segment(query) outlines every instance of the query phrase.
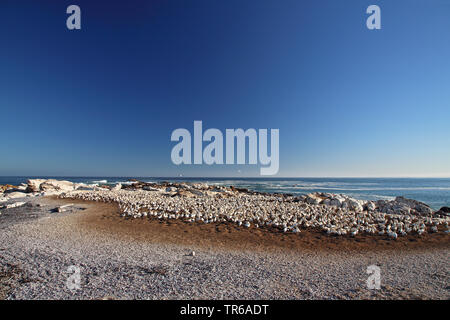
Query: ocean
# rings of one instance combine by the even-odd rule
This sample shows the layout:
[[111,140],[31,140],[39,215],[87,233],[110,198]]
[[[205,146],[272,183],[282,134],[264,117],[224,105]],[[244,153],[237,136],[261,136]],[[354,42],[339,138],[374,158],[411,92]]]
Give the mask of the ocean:
[[[393,199],[397,196],[402,196],[424,202],[436,210],[444,206],[450,206],[450,178],[172,178],[138,177],[32,177],[36,178],[53,178],[75,182],[107,184],[126,183],[128,179],[132,178],[148,182],[170,181],[175,182],[200,182],[218,185],[235,186],[263,192],[273,192],[297,194],[305,194],[313,192],[325,192],[350,195],[355,198],[368,200]],[[0,177],[0,184],[11,184],[16,185],[26,182],[29,177]]]

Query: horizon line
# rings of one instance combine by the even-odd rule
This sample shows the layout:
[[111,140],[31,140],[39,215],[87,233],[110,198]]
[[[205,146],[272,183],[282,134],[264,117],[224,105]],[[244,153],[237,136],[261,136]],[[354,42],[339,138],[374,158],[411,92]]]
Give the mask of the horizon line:
[[198,178],[205,179],[272,179],[311,179],[319,178],[342,179],[395,179],[393,178],[402,179],[450,179],[450,176],[150,176],[128,175],[121,175],[117,176],[111,175],[101,175],[97,176],[93,175],[0,175],[0,177],[10,178],[10,177],[33,178],[45,177],[56,178],[127,178],[143,178],[166,179],[194,179]]

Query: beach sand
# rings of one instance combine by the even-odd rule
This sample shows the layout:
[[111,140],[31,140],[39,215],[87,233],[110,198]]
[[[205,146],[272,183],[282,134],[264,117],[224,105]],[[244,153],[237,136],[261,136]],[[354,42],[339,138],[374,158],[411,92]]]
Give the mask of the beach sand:
[[[442,233],[408,236],[392,240],[385,236],[332,236],[320,231],[303,231],[299,234],[283,233],[275,229],[245,228],[229,223],[190,223],[179,220],[135,219],[121,217],[115,204],[46,198],[34,198],[29,206],[10,209],[0,216],[0,298],[15,299],[96,299],[108,297],[118,299],[418,299],[450,299],[449,277],[450,235]],[[368,290],[366,284],[368,265],[378,265],[381,270],[381,290]],[[71,274],[66,269],[72,265],[80,268],[81,285],[79,290],[68,290],[66,283]],[[54,207],[69,203],[74,203],[73,209],[63,213],[49,213]]]
[[338,251],[361,252],[387,250],[412,250],[438,248],[448,248],[450,243],[450,235],[441,232],[436,234],[410,235],[393,240],[386,235],[375,235],[359,234],[354,237],[350,235],[343,236],[329,235],[320,230],[304,230],[300,233],[284,233],[280,229],[267,227],[259,228],[252,226],[248,228],[229,222],[212,223],[188,222],[180,219],[164,220],[144,218],[136,219],[130,217],[122,218],[116,205],[103,203],[66,199],[54,199],[48,202],[55,206],[63,204],[71,204],[87,205],[88,209],[87,214],[77,217],[77,224],[83,229],[120,238],[126,241],[130,240],[154,243],[168,243],[178,245],[186,245],[203,249],[242,250],[265,251],[270,250],[277,251],[284,250],[303,251],[307,250],[314,251]]

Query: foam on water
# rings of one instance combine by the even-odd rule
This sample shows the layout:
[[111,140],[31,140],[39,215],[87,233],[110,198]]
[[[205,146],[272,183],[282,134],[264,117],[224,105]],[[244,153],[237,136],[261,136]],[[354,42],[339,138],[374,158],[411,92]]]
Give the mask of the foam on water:
[[99,183],[103,184],[107,184],[108,182],[108,180],[94,180],[90,182],[95,183],[99,184]]

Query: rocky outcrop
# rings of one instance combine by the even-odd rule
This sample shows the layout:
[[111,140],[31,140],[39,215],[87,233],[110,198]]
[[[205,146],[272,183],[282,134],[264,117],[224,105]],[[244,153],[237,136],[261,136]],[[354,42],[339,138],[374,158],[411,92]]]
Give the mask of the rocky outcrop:
[[434,210],[427,205],[419,201],[402,197],[398,197],[390,201],[386,200],[370,201],[358,200],[342,194],[338,195],[326,193],[313,193],[306,195],[303,201],[309,204],[317,205],[320,204],[330,206],[356,212],[369,211],[375,211],[392,214],[406,214],[428,216],[434,213]]
[[63,192],[67,192],[75,190],[74,184],[73,183],[69,181],[59,180],[50,179],[40,184],[40,190],[44,192],[50,192],[54,191]]
[[64,192],[68,192],[76,190],[93,190],[96,184],[89,185],[82,183],[75,183],[68,181],[52,179],[29,179],[26,185],[23,186],[25,190],[23,191],[30,193],[41,193],[43,192],[47,194],[58,194]]
[[27,185],[26,192],[32,193],[39,192],[41,191],[40,186],[40,185],[48,180],[45,179],[30,179],[27,181]]
[[358,212],[364,211],[364,209],[370,209],[374,210],[373,204],[366,201],[359,200],[343,195],[338,195],[327,193],[312,193],[305,196],[304,202],[309,204],[318,205],[320,204],[333,207],[345,209],[353,211]]
[[408,199],[403,197],[396,197],[395,200],[388,201],[382,200],[377,201],[377,206],[379,211],[384,213],[395,214],[407,214],[427,216],[433,214],[433,209],[424,203],[412,199]]
[[153,188],[157,185],[154,183],[150,183],[139,181],[135,179],[129,179],[128,181],[132,183],[122,185],[122,189],[129,190],[138,190],[150,188]]
[[443,207],[438,211],[445,213],[450,213],[450,207]]
[[439,211],[435,212],[435,215],[445,217],[450,217],[450,207],[442,207]]

